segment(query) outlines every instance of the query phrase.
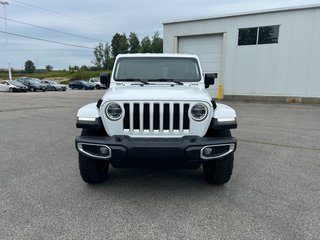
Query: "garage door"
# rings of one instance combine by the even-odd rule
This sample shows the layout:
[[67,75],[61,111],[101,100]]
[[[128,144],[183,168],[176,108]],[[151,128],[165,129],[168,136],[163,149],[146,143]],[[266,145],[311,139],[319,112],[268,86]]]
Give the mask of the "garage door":
[[218,73],[218,77],[215,82],[215,84],[208,89],[211,96],[215,98],[217,97],[218,87],[219,82],[220,84],[221,70],[222,53],[223,39],[223,34],[215,34],[211,35],[192,36],[182,37],[178,37],[178,52],[181,53],[196,54],[199,58],[201,63],[202,69],[204,73]]

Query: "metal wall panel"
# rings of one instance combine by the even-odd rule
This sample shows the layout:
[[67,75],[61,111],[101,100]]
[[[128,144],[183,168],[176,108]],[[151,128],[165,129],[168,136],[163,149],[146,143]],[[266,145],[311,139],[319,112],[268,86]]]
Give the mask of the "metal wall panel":
[[[201,35],[224,34],[225,49],[223,49],[225,54],[224,67],[224,78],[222,79],[224,86],[224,94],[235,95],[282,96],[311,97],[320,97],[320,30],[320,7],[302,9],[279,12],[260,13],[249,15],[227,17],[214,19],[205,19],[200,21],[178,22],[164,25],[164,52],[172,53],[177,51],[174,46],[174,39],[189,36],[194,40],[196,44],[199,44]],[[279,44],[271,44],[244,46],[238,46],[238,29],[243,28],[265,26],[270,26],[273,25],[280,25],[279,38]],[[199,48],[203,52],[203,45]],[[203,65],[207,65],[204,60]]]

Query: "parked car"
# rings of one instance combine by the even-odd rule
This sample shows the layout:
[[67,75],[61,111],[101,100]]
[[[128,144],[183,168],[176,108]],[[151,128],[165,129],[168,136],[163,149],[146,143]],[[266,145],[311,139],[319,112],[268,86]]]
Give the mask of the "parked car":
[[43,91],[43,92],[47,90],[46,86],[44,84],[43,85],[39,79],[35,78],[22,77],[17,79],[15,79],[19,82],[23,84],[28,87],[28,90],[32,92],[37,91]]
[[99,78],[91,78],[89,79],[89,83],[90,83],[94,84],[96,89],[101,89],[101,88],[105,89],[106,87],[106,85],[101,83]]
[[5,80],[0,82],[0,91],[17,92],[27,92],[28,88],[24,85],[21,83],[17,81],[7,80]]
[[40,82],[45,85],[46,85],[47,90],[50,91],[66,91],[67,89],[66,85],[60,84],[57,82],[53,80],[45,79]]
[[78,80],[71,82],[69,85],[70,88],[73,89],[78,89],[91,90],[95,89],[95,85],[91,83],[86,82],[88,81],[81,80]]

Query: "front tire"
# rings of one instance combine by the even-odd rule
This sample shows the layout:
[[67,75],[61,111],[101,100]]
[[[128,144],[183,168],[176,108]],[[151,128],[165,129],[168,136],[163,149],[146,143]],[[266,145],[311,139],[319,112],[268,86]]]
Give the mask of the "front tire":
[[[203,163],[203,169],[204,177],[207,182],[211,184],[219,185],[227,183],[230,180],[233,169],[234,155],[233,153],[225,157],[215,160],[210,161]],[[230,130],[224,130],[220,131],[212,131],[211,135],[217,137],[222,137],[231,136],[231,134]]]
[[108,173],[109,166],[109,162],[108,162],[104,160],[99,160],[95,159],[79,154],[79,164],[80,174],[83,181],[90,184],[96,184],[104,182],[106,180]]
[[232,154],[224,158],[204,163],[203,166],[204,177],[207,182],[211,184],[219,185],[227,183],[230,179],[232,174],[234,157],[233,152]]
[[34,87],[31,87],[30,90],[32,92],[36,91],[35,90]]
[[[104,182],[106,180],[108,173],[109,166],[109,162],[104,160],[100,160],[88,157],[79,153],[79,164],[80,174],[83,181],[90,184],[96,184]],[[104,129],[96,130],[87,129],[83,129],[81,135],[82,136],[103,136],[107,135]]]
[[13,88],[9,88],[9,92],[12,93],[13,92]]

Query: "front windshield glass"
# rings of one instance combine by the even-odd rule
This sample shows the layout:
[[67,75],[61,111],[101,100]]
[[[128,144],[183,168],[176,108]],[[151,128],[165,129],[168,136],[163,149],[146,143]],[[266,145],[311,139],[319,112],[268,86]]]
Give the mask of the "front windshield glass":
[[41,81],[38,79],[36,78],[32,78],[28,80],[31,82],[41,84]]
[[9,80],[11,81],[7,81],[11,84],[19,87],[23,87],[25,86],[21,83],[17,81]]
[[120,58],[117,63],[115,70],[114,80],[119,81],[133,81],[137,80],[158,81],[168,81],[191,82],[197,82],[201,80],[200,70],[196,59],[192,58],[153,57],[131,57],[129,58]]
[[48,82],[52,84],[59,84],[57,82],[53,80],[49,80]]

